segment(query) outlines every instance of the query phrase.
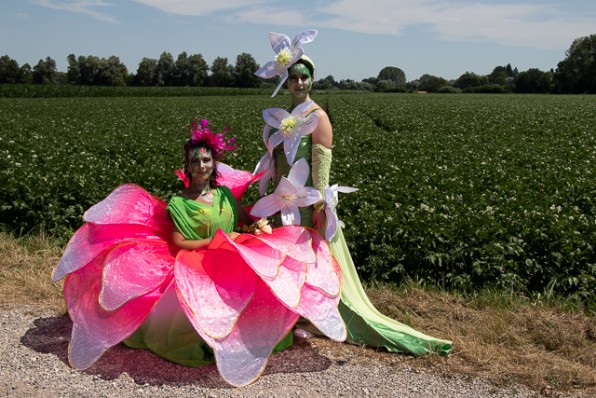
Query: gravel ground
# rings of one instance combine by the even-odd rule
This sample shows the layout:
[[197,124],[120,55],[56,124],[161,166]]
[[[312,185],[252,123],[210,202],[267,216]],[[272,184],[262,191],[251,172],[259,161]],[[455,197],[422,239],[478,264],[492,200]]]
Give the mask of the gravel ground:
[[538,397],[542,395],[522,387],[499,388],[485,381],[459,376],[446,377],[413,369],[405,363],[390,366],[371,363],[362,363],[346,356],[343,351],[324,349],[334,343],[321,345],[316,339],[296,339],[293,347],[272,357],[263,376],[251,385],[236,389],[225,383],[214,366],[191,368],[175,365],[153,355],[145,350],[133,350],[120,345],[112,348],[91,368],[82,372],[70,368],[67,359],[68,342],[72,325],[67,315],[60,316],[36,307],[21,306],[17,308],[0,309],[0,397],[192,397],[279,397],[430,397],[434,398],[453,397]]

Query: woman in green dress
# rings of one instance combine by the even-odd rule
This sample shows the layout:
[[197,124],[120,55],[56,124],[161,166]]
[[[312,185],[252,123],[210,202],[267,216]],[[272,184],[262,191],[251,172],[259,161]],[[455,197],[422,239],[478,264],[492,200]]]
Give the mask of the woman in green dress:
[[[310,167],[310,174],[305,185],[315,187],[324,199],[329,182],[333,143],[333,129],[328,115],[318,104],[311,99],[310,94],[314,80],[315,66],[313,61],[302,53],[302,49],[297,46],[290,49],[301,56],[287,68],[287,77],[286,86],[291,95],[292,101],[291,107],[287,111],[288,118],[278,124],[265,110],[264,117],[269,124],[264,129],[264,139],[270,154],[268,161],[261,161],[259,166],[261,170],[268,168],[275,186],[289,173],[293,164],[300,159],[305,159]],[[329,241],[332,253],[339,264],[342,272],[342,291],[339,309],[348,330],[348,341],[363,345],[386,348],[389,352],[403,352],[419,356],[431,351],[446,356],[452,349],[451,342],[426,335],[380,313],[370,301],[363,288],[343,235],[341,228],[337,228],[335,234]],[[300,208],[300,225],[311,227],[324,234],[327,221],[325,209],[325,201],[317,204]],[[309,124],[308,119],[318,119],[315,129],[310,129],[297,140],[284,125],[290,120]],[[276,46],[272,44],[278,51],[277,60],[290,47]],[[275,217],[277,225],[281,223],[279,212]],[[301,40],[294,39],[293,46]],[[310,42],[315,36],[310,33]]]

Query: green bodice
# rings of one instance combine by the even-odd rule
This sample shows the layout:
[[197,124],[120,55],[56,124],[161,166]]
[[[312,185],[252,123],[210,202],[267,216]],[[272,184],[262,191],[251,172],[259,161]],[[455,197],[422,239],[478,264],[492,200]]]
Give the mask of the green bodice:
[[203,239],[212,237],[218,229],[222,229],[226,233],[233,231],[237,224],[238,216],[237,211],[236,202],[230,190],[226,187],[217,187],[213,192],[213,204],[208,204],[200,203],[194,200],[185,198],[181,196],[173,196],[168,204],[167,209],[174,223],[178,230],[186,239],[193,240]]

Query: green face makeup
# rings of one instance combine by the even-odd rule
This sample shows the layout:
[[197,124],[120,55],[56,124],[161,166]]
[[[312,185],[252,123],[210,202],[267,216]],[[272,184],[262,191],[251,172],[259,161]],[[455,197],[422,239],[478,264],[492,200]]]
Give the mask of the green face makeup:
[[303,64],[294,64],[289,70],[289,74],[287,82],[287,86],[294,98],[306,98],[309,94],[312,84],[312,76],[309,69]]
[[301,63],[296,63],[290,67],[289,71],[288,71],[290,76],[294,74],[303,75],[308,75],[309,78],[312,79],[312,76],[310,71],[308,67],[305,65]]

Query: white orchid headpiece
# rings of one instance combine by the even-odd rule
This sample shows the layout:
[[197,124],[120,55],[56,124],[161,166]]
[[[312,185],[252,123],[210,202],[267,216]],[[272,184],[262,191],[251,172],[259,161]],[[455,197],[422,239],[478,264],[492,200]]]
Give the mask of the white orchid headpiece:
[[274,60],[270,61],[254,73],[257,76],[268,79],[272,78],[276,76],[280,76],[280,81],[273,93],[271,97],[274,97],[287,79],[288,77],[288,68],[298,61],[304,53],[302,45],[312,42],[316,36],[318,32],[317,30],[307,30],[299,33],[290,43],[289,37],[283,34],[272,32],[269,33],[272,48],[276,54]]

